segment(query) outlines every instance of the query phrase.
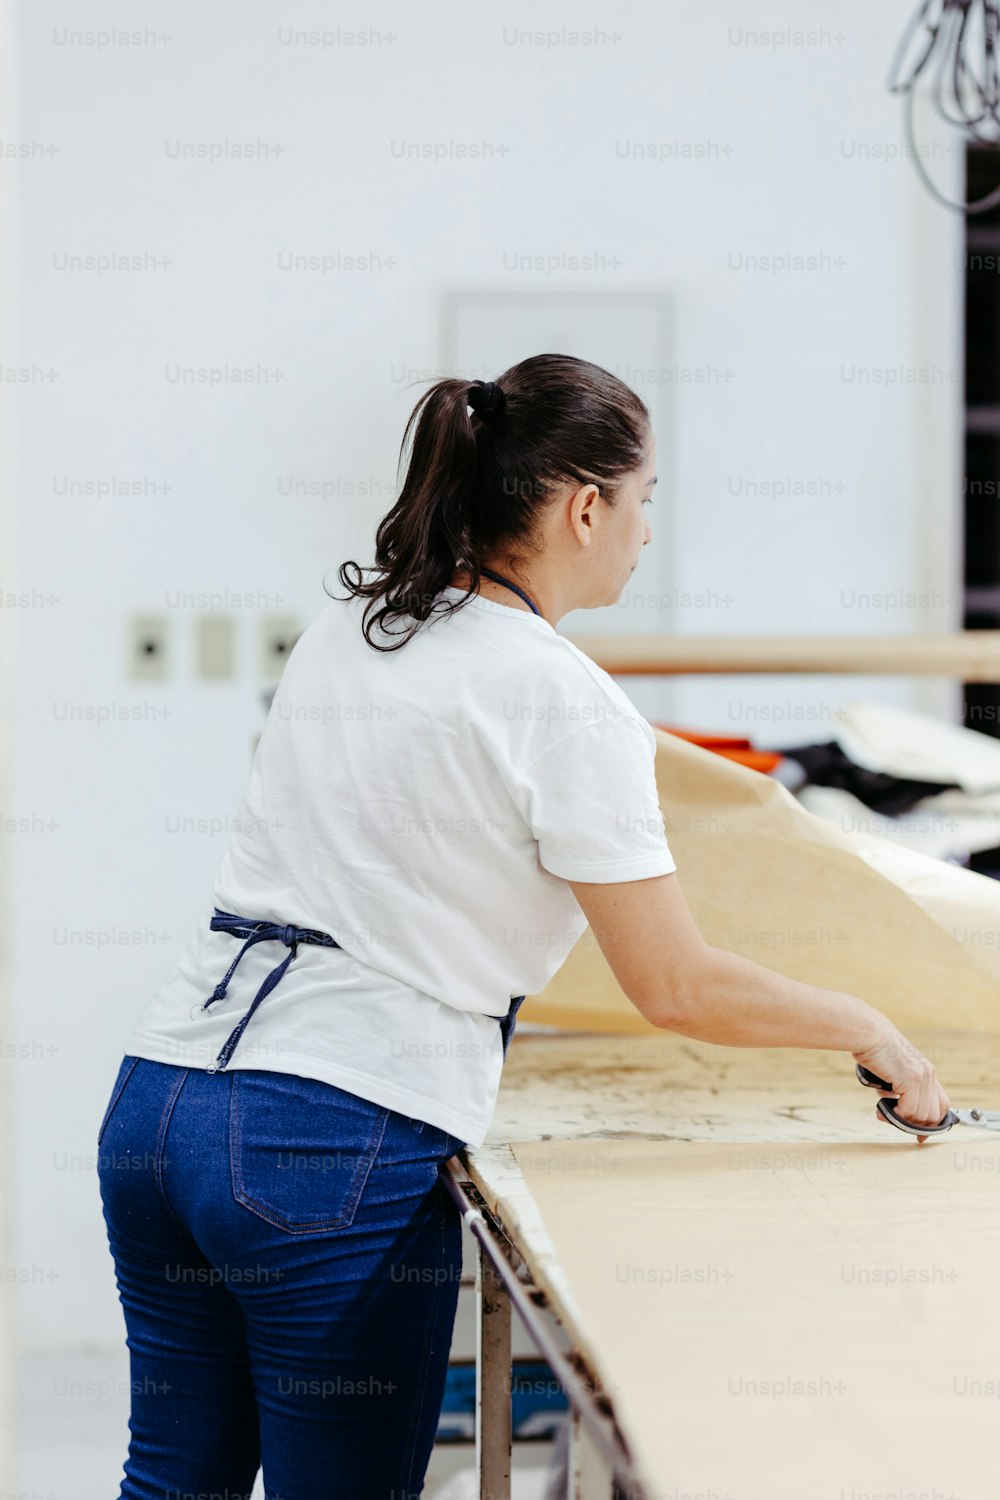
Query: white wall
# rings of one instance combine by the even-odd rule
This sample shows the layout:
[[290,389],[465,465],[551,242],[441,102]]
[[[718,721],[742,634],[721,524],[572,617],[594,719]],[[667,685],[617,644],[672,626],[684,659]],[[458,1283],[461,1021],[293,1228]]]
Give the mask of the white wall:
[[[44,373],[7,391],[17,440],[8,462],[7,587],[30,598],[3,611],[10,776],[4,813],[29,823],[7,837],[12,1019],[2,1077],[17,1110],[15,1214],[23,1340],[28,1347],[121,1343],[122,1328],[93,1169],[95,1134],[132,1017],[178,954],[207,898],[224,837],[169,831],[170,820],[222,817],[234,811],[263,714],[252,652],[260,612],[292,612],[305,623],[325,604],[321,576],[347,556],[369,562],[375,521],[389,506],[399,434],[416,394],[403,372],[437,372],[442,299],[454,289],[652,291],[673,307],[674,365],[633,381],[643,395],[667,395],[653,523],[671,537],[669,587],[732,598],[714,609],[669,606],[661,627],[687,632],[915,633],[958,625],[960,221],[928,201],[907,161],[858,160],[858,149],[901,145],[899,106],[884,91],[890,53],[913,0],[878,6],[774,0],[753,7],[759,28],[826,28],[818,45],[753,46],[737,42],[749,12],[742,2],[545,8],[383,4],[376,13],[304,0],[132,5],[106,0],[97,18],[62,0],[19,5],[20,140],[41,146],[16,172],[16,314],[4,362]],[[918,706],[954,709],[956,690],[901,681],[719,679],[635,692],[643,707],[710,730],[744,723],[759,744],[828,738],[834,702],[870,691]],[[173,604],[177,594],[234,592],[241,655],[237,679],[215,687],[194,680],[190,654],[195,609]],[[124,673],[127,617],[144,612],[168,616],[175,659],[168,683],[136,685]],[[174,365],[278,369],[279,383],[189,388],[165,377]],[[504,28],[596,26],[619,37],[597,45],[508,45]],[[177,140],[280,145],[270,159],[184,162],[170,156]],[[277,268],[282,252],[381,256],[380,270],[294,274]],[[168,266],[103,274],[57,269],[54,257],[109,253],[168,259]],[[904,590],[950,595],[938,611],[849,607],[844,593]],[[367,46],[279,45],[279,28],[356,27],[381,35]],[[168,33],[141,46],[62,44],[63,28],[101,25]],[[489,160],[396,160],[399,141],[503,148]],[[524,273],[504,267],[513,255],[603,256],[599,272]],[[823,255],[825,270],[772,274],[731,268],[730,256]],[[901,367],[946,373],[933,385],[861,386],[843,372]],[[823,498],[749,499],[734,489],[787,477],[833,490]],[[66,479],[141,481],[151,492],[98,498],[57,494]],[[710,155],[660,161],[619,154],[629,142],[701,145]],[[282,478],[327,481],[332,497],[282,497]],[[68,722],[66,707],[143,714],[132,720]],[[814,706],[813,722],[776,726],[781,705]],[[601,627],[581,613],[562,622],[567,633]],[[959,159],[943,156],[935,168],[955,180]],[[680,371],[719,376],[680,384]]]

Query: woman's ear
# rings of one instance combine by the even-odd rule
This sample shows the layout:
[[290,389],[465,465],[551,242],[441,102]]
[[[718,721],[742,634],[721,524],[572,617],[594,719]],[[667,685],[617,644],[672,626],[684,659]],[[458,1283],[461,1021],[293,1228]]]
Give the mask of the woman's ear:
[[592,536],[597,502],[600,496],[599,487],[591,481],[578,487],[569,498],[569,519],[574,531],[582,545],[589,545]]

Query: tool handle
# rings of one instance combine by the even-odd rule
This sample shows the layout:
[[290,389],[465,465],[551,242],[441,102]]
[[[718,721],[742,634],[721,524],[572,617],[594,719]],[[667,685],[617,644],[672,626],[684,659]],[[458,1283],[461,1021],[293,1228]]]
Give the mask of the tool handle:
[[[876,1107],[877,1113],[883,1118],[900,1130],[913,1135],[925,1136],[945,1133],[959,1120],[954,1111],[949,1110],[940,1122],[934,1126],[920,1125],[906,1120],[895,1111],[899,1096],[889,1099],[880,1099]],[[856,1075],[863,1085],[893,1092],[893,1085],[860,1064],[856,1064]]]
[[960,1118],[950,1109],[938,1124],[933,1126],[921,1125],[904,1119],[896,1113],[896,1099],[879,1099],[876,1107],[877,1113],[901,1130],[912,1135],[925,1136],[946,1133]]
[[859,1063],[856,1067],[856,1074],[860,1082],[866,1086],[878,1088],[891,1093],[894,1092],[893,1085],[880,1077],[870,1070]]

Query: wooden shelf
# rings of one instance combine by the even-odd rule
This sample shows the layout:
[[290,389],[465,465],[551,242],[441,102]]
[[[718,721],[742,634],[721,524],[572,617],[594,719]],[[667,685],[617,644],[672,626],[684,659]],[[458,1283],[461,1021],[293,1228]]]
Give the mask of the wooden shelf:
[[651,675],[782,673],[814,674],[839,673],[938,676],[958,677],[966,682],[1000,683],[1000,630],[974,630],[939,636],[856,637],[678,636],[661,635],[573,636],[571,642],[612,675]]

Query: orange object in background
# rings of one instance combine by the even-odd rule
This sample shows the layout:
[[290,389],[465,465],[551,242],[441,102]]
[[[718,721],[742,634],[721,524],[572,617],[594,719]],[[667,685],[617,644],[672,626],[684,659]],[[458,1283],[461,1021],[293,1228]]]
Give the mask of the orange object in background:
[[652,721],[653,727],[719,754],[749,768],[767,774],[774,770],[784,758],[779,752],[753,749],[749,738],[704,734]]

